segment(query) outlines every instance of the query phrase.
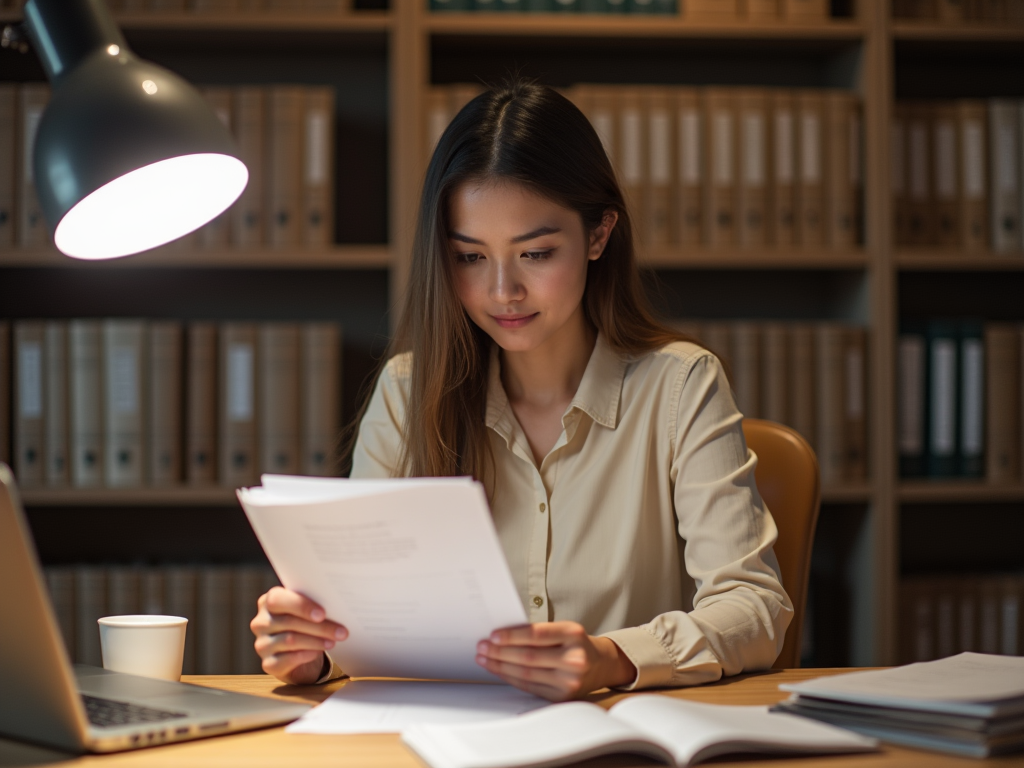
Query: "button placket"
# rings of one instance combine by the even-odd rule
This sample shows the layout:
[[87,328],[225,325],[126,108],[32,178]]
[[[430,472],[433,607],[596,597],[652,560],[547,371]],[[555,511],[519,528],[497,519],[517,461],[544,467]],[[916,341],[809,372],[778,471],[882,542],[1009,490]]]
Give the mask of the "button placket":
[[547,552],[549,548],[550,529],[547,518],[548,502],[548,494],[540,469],[534,468],[535,505],[534,509],[538,510],[534,517],[532,543],[530,556],[529,607],[530,621],[541,622],[549,620],[546,603],[547,591],[546,585],[547,577]]

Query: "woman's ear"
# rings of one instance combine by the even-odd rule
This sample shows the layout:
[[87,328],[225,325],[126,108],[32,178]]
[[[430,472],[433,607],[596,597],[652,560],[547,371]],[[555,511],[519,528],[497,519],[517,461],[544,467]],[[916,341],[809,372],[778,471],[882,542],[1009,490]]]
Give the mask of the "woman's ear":
[[589,240],[588,255],[588,260],[596,260],[602,255],[608,240],[618,220],[618,212],[612,209],[609,209],[604,212],[601,222],[596,228],[591,231]]

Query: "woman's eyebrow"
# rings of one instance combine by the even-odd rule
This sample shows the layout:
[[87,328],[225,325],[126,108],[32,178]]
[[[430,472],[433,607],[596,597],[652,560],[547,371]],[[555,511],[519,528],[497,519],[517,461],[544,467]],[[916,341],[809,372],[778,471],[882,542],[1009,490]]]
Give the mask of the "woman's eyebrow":
[[[522,243],[545,235],[558,233],[562,231],[560,228],[551,226],[544,226],[529,232],[512,238],[511,243]],[[458,232],[451,232],[450,239],[471,244],[484,245],[483,241],[479,240]]]

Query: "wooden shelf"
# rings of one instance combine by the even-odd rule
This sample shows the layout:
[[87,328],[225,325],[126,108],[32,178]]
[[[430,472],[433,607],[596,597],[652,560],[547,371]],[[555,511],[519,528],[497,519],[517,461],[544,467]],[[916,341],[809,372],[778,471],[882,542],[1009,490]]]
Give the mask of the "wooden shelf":
[[793,270],[840,270],[863,269],[869,264],[867,254],[862,251],[841,251],[831,252],[817,249],[804,251],[797,249],[714,249],[681,247],[652,249],[638,260],[642,267],[669,269],[689,269],[712,270],[716,269]]
[[23,503],[30,507],[90,507],[111,506],[115,507],[138,506],[216,506],[233,507],[238,505],[234,488],[220,487],[198,487],[177,486],[173,487],[154,487],[122,489],[100,488],[91,489],[79,488],[23,488],[21,492]]
[[[198,30],[237,31],[375,32],[380,33],[388,31],[392,25],[392,15],[385,11],[365,11],[338,13],[330,13],[285,11],[281,12],[263,11],[247,13],[115,13],[115,19],[123,30],[194,31]],[[8,10],[0,12],[0,24],[21,21],[22,13]]]
[[525,14],[443,13],[426,14],[424,24],[429,33],[450,35],[485,35],[546,37],[685,38],[728,39],[853,41],[861,39],[865,34],[865,27],[858,22],[845,20],[814,24],[729,22],[714,22],[671,15]]
[[988,484],[979,479],[965,479],[961,480],[907,480],[900,483],[897,490],[899,501],[914,503],[1008,502],[1024,502],[1024,485],[1019,484],[1007,485]]
[[1024,42],[1024,27],[1020,26],[962,23],[955,25],[946,25],[928,21],[895,21],[892,27],[892,37],[897,41],[956,42]]
[[105,261],[87,261],[70,258],[53,248],[37,249],[14,249],[0,252],[0,267],[35,267],[85,269],[140,269],[164,267],[258,269],[385,269],[391,265],[391,252],[387,245],[348,245],[319,249],[197,249],[171,245],[137,255]]
[[928,271],[935,270],[970,271],[1017,271],[1024,270],[1024,252],[1012,252],[1004,254],[998,254],[990,252],[965,252],[961,250],[922,249],[903,249],[896,253],[896,266],[902,270]]

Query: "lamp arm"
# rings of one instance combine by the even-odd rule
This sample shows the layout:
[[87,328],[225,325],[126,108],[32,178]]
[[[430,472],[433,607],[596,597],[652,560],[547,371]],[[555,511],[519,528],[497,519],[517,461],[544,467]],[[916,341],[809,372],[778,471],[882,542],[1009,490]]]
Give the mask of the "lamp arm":
[[97,49],[115,45],[122,51],[127,52],[127,44],[104,0],[27,0],[24,7],[24,26],[46,74],[52,84],[56,85],[61,78]]

